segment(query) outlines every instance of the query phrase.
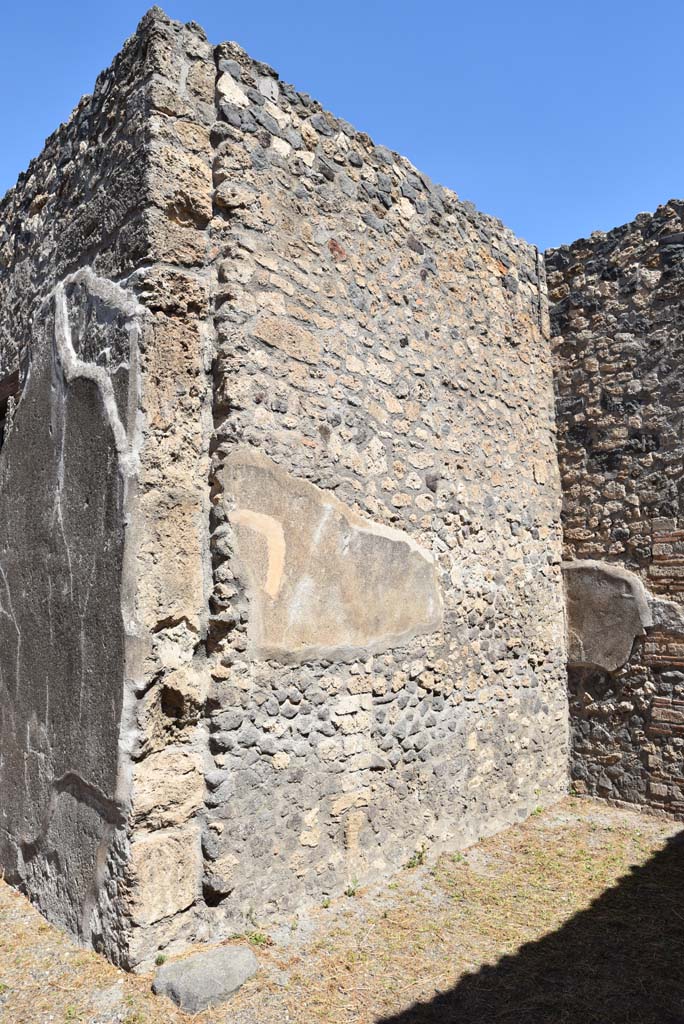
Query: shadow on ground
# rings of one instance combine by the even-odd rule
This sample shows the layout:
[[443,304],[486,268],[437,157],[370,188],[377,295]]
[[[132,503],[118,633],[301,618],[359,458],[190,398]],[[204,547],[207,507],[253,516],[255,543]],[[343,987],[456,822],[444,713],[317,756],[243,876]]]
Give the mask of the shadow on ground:
[[635,868],[589,907],[569,920],[563,927],[539,941],[522,946],[516,954],[464,977],[453,989],[390,1018],[383,1018],[378,1024],[542,1024],[684,1024],[684,830],[643,866]]

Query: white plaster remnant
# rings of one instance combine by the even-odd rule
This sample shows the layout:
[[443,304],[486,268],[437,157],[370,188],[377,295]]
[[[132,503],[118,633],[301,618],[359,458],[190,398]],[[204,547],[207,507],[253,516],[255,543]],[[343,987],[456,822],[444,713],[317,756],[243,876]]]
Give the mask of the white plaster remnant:
[[113,308],[121,311],[133,320],[132,331],[138,336],[140,328],[133,318],[143,314],[144,310],[127,292],[115,283],[99,277],[88,268],[84,268],[60,282],[52,293],[55,305],[55,344],[67,383],[78,378],[92,381],[98,388],[112,433],[119,458],[122,472],[127,476],[133,476],[138,466],[138,455],[129,442],[129,438],[120,417],[111,377],[102,367],[80,360],[73,347],[66,292],[66,287],[71,284],[83,284],[91,292]]

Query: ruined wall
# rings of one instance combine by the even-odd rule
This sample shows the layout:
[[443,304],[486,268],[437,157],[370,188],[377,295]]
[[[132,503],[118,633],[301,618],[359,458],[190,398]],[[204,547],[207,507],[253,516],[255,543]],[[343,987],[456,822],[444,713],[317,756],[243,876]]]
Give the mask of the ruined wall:
[[208,777],[205,893],[220,913],[286,911],[401,865],[421,843],[465,843],[518,819],[565,790],[566,724],[558,504],[543,270],[535,250],[345,122],[336,119],[229,43],[217,48],[219,120],[215,127],[213,255],[216,278],[212,545],[214,576],[209,642],[212,685],[206,721],[215,768]]
[[[590,586],[586,569],[570,583],[571,666],[569,674],[573,740],[573,775],[577,789],[596,795],[649,805],[679,814],[684,813],[684,604],[684,477],[681,394],[684,383],[684,203],[671,201],[652,215],[641,214],[634,222],[550,252],[546,256],[551,311],[566,559],[595,563]],[[573,615],[573,594],[586,611],[584,621]],[[621,635],[622,652],[615,658],[606,648]],[[615,588],[613,569],[623,569],[624,581]],[[631,596],[636,588],[642,591],[640,612]]]
[[45,913],[126,966],[149,965],[157,953],[225,936],[253,922],[291,921],[296,912],[355,881],[382,877],[425,843],[463,845],[560,796],[566,785],[567,739],[559,512],[543,265],[534,249],[293,89],[231,43],[213,48],[196,25],[180,26],[154,8],[112,67],[0,206],[0,397],[11,388],[0,467],[2,730],[0,859]]

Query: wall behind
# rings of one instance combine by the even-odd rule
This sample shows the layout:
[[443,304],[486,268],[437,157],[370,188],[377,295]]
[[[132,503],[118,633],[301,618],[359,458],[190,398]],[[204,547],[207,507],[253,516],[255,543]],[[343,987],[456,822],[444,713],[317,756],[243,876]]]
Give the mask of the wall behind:
[[[645,587],[650,608],[638,632],[632,631],[626,651],[630,659],[607,672],[588,667],[569,669],[574,743],[573,775],[578,786],[593,794],[655,806],[678,813],[684,811],[684,777],[681,766],[684,733],[684,496],[682,388],[684,384],[684,343],[682,305],[684,294],[684,203],[674,201],[619,228],[547,253],[557,397],[559,456],[564,495],[563,516],[566,559],[595,560],[629,570]],[[596,629],[615,633],[624,627],[626,598],[619,594],[600,613],[616,620],[598,619]]]

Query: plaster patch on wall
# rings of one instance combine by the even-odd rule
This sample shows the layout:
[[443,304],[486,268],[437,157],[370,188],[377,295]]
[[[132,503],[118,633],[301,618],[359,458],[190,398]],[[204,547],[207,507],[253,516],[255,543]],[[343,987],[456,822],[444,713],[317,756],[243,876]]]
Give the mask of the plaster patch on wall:
[[346,660],[401,644],[414,636],[439,630],[442,620],[442,604],[435,563],[430,553],[401,531],[362,519],[334,496],[284,471],[267,457],[254,450],[240,448],[230,456],[222,472],[225,499],[229,504],[229,519],[235,531],[235,551],[251,602],[250,640],[255,656],[289,662],[331,658]]
[[563,564],[567,604],[568,662],[571,666],[595,666],[613,671],[626,663],[630,656],[635,638],[645,634],[646,628],[654,624],[647,591],[637,575],[617,566],[592,560],[579,560]]

